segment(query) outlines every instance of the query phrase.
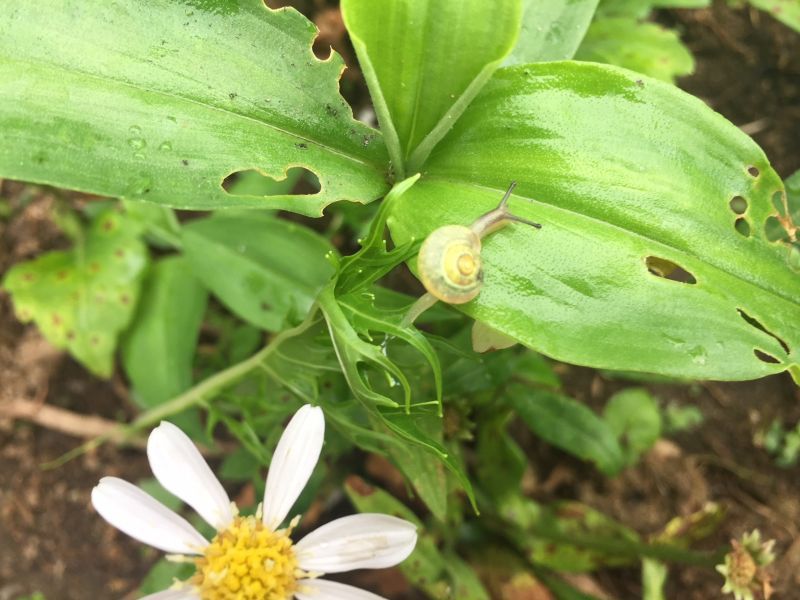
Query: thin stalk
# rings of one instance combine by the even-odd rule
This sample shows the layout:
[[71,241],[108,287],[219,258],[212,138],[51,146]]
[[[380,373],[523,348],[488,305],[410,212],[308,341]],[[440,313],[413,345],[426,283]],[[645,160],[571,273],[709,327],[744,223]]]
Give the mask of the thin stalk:
[[284,331],[272,338],[267,346],[249,358],[213,375],[181,394],[143,413],[130,424],[122,424],[109,432],[75,448],[54,460],[43,464],[42,467],[47,469],[57,467],[113,439],[123,443],[141,431],[169,417],[195,406],[216,396],[224,389],[236,383],[255,370],[261,368],[265,360],[285,341],[302,333],[315,322],[317,310],[315,306],[301,324],[294,328]]

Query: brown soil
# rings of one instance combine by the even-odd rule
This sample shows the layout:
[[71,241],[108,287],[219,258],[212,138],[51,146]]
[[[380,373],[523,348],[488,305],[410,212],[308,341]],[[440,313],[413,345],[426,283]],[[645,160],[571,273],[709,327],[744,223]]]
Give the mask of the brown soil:
[[[715,535],[700,546],[711,550],[755,527],[776,540],[779,557],[773,573],[778,598],[795,598],[800,587],[800,468],[780,469],[752,440],[775,417],[790,425],[800,420],[800,395],[788,377],[778,376],[748,383],[650,387],[664,401],[695,404],[706,417],[700,429],[662,441],[638,465],[610,481],[550,448],[529,439],[543,485],[536,493],[544,499],[577,498],[610,514],[644,535],[658,531],[672,516],[688,514],[710,500],[724,504],[729,516]],[[49,600],[84,600],[88,598],[122,598],[131,593],[158,555],[116,532],[95,515],[88,502],[90,490],[100,476],[111,474],[134,480],[150,476],[145,457],[140,451],[107,446],[54,470],[43,470],[40,465],[75,447],[80,440],[19,421],[0,420],[0,600],[11,600],[39,591]],[[756,137],[783,177],[800,168],[800,37],[760,12],[715,6],[713,10],[664,12],[658,19],[681,28],[698,61],[697,74],[680,83]],[[20,325],[13,316],[7,296],[0,296],[0,403],[21,400],[44,402],[83,414],[124,420],[133,414],[122,383],[96,381],[69,358],[49,348],[33,328]],[[0,269],[65,243],[49,217],[55,191],[4,181],[0,194],[14,210],[11,220],[0,220]],[[667,597],[691,600],[721,597],[719,575],[707,569],[672,567]],[[621,384],[608,381],[592,370],[564,366],[562,374],[572,394],[598,406]],[[637,569],[616,569],[592,575],[587,583],[615,598],[639,598],[641,591]],[[353,53],[340,38],[341,26],[336,14],[322,11],[324,3],[306,2],[306,14],[316,17],[349,60]],[[402,578],[391,574],[366,580],[363,584],[392,598],[409,597]]]

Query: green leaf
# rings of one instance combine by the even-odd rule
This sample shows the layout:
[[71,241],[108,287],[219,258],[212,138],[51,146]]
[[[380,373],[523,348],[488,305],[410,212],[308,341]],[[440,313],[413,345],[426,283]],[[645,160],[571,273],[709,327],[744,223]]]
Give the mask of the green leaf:
[[134,397],[143,408],[151,408],[177,395],[190,387],[192,383],[192,370],[199,332],[207,302],[206,290],[192,273],[186,259],[182,257],[170,257],[158,261],[149,272],[145,280],[142,295],[135,318],[122,344],[123,365],[135,391]]
[[603,417],[621,444],[626,457],[626,461],[629,465],[635,463],[641,455],[651,448],[658,439],[661,433],[661,417],[659,407],[656,401],[647,390],[639,388],[631,388],[619,392],[613,395],[604,409]]
[[328,242],[308,228],[261,213],[232,215],[221,213],[210,218],[193,221],[183,228],[184,251],[195,275],[234,313],[251,324],[273,331],[279,331],[289,324],[299,323],[307,314],[320,291],[333,274],[333,267],[325,257],[333,249]]
[[445,569],[447,570],[451,584],[451,591],[445,598],[456,598],[460,600],[490,600],[490,596],[483,585],[474,568],[454,553],[448,553],[445,557]]
[[639,538],[635,532],[600,512],[579,502],[563,501],[546,507],[524,497],[518,496],[506,500],[500,508],[500,514],[507,524],[506,535],[537,564],[560,571],[573,572],[589,571],[602,566],[614,566],[630,564],[635,561]]
[[642,562],[642,600],[666,600],[664,589],[668,575],[668,569],[665,563],[653,559],[645,558]]
[[704,8],[710,6],[712,0],[601,0],[597,9],[596,18],[617,17],[632,17],[638,19],[642,19],[648,16],[654,8]]
[[[443,418],[432,411],[422,408],[416,410],[410,414],[387,410],[379,410],[378,414],[386,426],[399,437],[420,447],[429,455],[429,459],[434,458],[442,462],[455,477],[467,495],[474,510],[478,512],[475,495],[464,465],[458,453],[450,452],[441,440],[443,436]],[[425,481],[429,483],[433,477],[427,476]]]
[[[269,10],[261,0],[154,0],[143,4],[112,0],[53,0],[44,11],[22,2],[0,14],[0,176],[57,185],[105,195],[144,199],[180,208],[254,207],[283,209],[318,216],[326,205],[341,198],[365,203],[382,195],[386,189],[384,174],[387,156],[379,133],[356,121],[337,88],[344,61],[336,54],[320,62],[310,50],[316,27],[292,9]],[[280,180],[290,167],[304,167],[319,177],[321,192],[307,196],[231,196],[222,188],[223,180],[233,172],[256,170]]]
[[[404,302],[400,311],[393,310],[386,300],[395,300],[395,294],[376,286],[373,291],[345,295],[337,299],[342,310],[357,331],[366,336],[376,333],[383,334],[386,341],[383,348],[386,354],[389,347],[398,343],[394,339],[402,340],[421,354],[430,368],[434,384],[434,398],[420,398],[424,402],[435,401],[441,414],[442,392],[442,371],[438,355],[427,339],[416,329],[398,326],[409,304]],[[418,388],[418,395],[423,395],[424,391]],[[406,298],[399,295],[401,300]]]
[[[575,364],[686,377],[740,380],[782,371],[797,363],[800,344],[800,277],[791,267],[788,242],[767,240],[764,226],[775,209],[771,199],[782,194],[783,185],[756,144],[729,122],[675,87],[609,66],[567,62],[521,66],[499,70],[433,154],[421,179],[396,202],[388,223],[396,243],[425,238],[437,226],[468,223],[496,206],[511,179],[519,183],[509,203],[514,214],[543,223],[541,231],[514,223],[483,239],[484,286],[478,298],[457,308],[547,355]],[[675,278],[684,269],[696,279],[695,284],[665,278],[672,264]],[[746,213],[738,215],[730,206],[737,195],[747,203]],[[734,227],[738,218],[750,224],[749,237]]]
[[404,519],[416,525],[418,529],[418,540],[413,552],[406,560],[400,563],[399,568],[412,584],[425,590],[433,599],[441,597],[436,593],[443,588],[449,588],[445,571],[447,562],[437,547],[436,542],[432,535],[425,530],[421,521],[410,509],[397,499],[381,488],[371,486],[356,477],[350,477],[345,486],[345,493],[360,513],[378,513],[387,514]]
[[155,246],[166,248],[177,248],[181,247],[180,232],[180,225],[173,210],[165,206],[149,202],[122,200],[127,217],[139,227],[143,232],[147,241]]
[[800,33],[800,0],[748,0],[750,4],[760,9],[770,13],[774,18],[782,22],[789,27]]
[[546,391],[530,390],[514,387],[509,394],[509,401],[530,430],[546,441],[582,459],[591,461],[607,475],[614,475],[624,467],[625,461],[622,451],[611,428],[588,407],[568,397]]
[[509,65],[570,59],[574,56],[589,26],[598,4],[598,0],[523,0],[522,26],[516,46],[504,64]]
[[483,491],[493,499],[501,499],[509,494],[519,493],[524,473],[527,463],[525,453],[506,430],[507,415],[500,415],[503,417],[483,421],[477,431],[476,463],[476,475]]
[[155,563],[148,573],[145,576],[139,588],[138,592],[140,595],[153,594],[160,592],[172,586],[176,579],[182,581],[188,579],[196,571],[192,563],[170,561],[165,558]]
[[[800,222],[800,169],[791,176],[785,180],[786,194],[786,204],[782,212],[789,214],[795,223]],[[780,207],[776,207],[780,211]]]
[[606,63],[627,68],[640,73],[673,83],[676,77],[687,75],[694,71],[694,59],[688,49],[684,46],[676,32],[652,23],[642,23],[630,18],[607,18],[593,22],[575,55],[576,60]]
[[389,447],[389,453],[393,461],[413,487],[416,492],[435,518],[441,522],[446,522],[448,506],[448,490],[447,479],[442,462],[438,460],[433,460],[429,451],[417,444],[406,444]]
[[8,271],[3,284],[13,298],[16,315],[24,322],[34,321],[46,339],[57,348],[64,348],[96,375],[108,378],[111,374],[118,335],[125,329],[132,317],[138,298],[142,276],[148,261],[147,250],[138,237],[138,232],[116,211],[107,211],[94,219],[83,240],[79,240],[71,250],[49,252],[31,261],[17,264]]
[[436,144],[452,125],[514,45],[520,26],[521,0],[497,0],[491,3],[479,0],[342,0],[342,13],[367,81],[395,170],[402,177],[416,171]]

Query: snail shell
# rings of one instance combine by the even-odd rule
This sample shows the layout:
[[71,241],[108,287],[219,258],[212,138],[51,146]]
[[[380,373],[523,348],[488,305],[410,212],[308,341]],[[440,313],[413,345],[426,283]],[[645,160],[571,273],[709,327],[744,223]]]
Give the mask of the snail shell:
[[481,289],[483,278],[483,273],[480,255],[481,245],[480,237],[469,227],[454,225],[448,225],[440,228],[431,233],[421,246],[418,257],[418,270],[421,281],[428,292],[439,300],[452,304],[460,304],[468,302],[477,296]]

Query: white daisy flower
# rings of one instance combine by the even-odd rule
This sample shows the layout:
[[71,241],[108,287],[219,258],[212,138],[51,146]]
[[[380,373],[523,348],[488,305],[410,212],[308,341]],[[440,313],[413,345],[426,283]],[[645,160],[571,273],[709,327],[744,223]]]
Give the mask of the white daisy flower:
[[321,575],[365,568],[385,568],[402,562],[414,549],[417,537],[415,525],[399,518],[381,514],[358,514],[337,519],[320,527],[295,544],[289,536],[300,518],[296,516],[287,528],[279,529],[308,480],[319,458],[324,436],[324,418],[320,408],[305,404],[292,418],[277,445],[267,479],[264,501],[255,516],[241,516],[193,443],[180,429],[168,422],[162,422],[150,435],[147,448],[148,458],[154,474],[163,487],[190,506],[218,532],[209,542],[187,521],[134,485],[114,477],[104,477],[92,491],[92,503],[99,514],[112,525],[135,539],[171,554],[182,555],[196,564],[196,574],[186,582],[178,582],[171,589],[146,596],[146,600],[382,600],[375,594],[341,583],[319,579]]

